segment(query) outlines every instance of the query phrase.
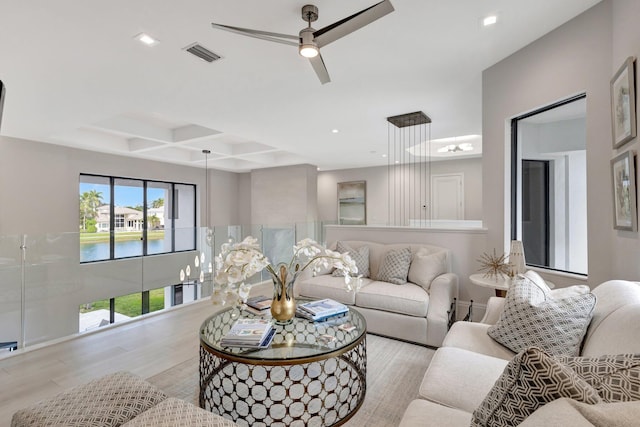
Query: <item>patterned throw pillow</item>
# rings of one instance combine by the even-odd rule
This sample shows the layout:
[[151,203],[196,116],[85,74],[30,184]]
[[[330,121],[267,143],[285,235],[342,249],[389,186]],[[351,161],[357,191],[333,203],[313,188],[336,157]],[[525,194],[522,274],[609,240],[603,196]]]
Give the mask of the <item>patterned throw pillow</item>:
[[[344,243],[338,240],[336,247],[336,251],[340,253],[348,252],[349,256],[353,259],[356,264],[358,272],[355,276],[360,275],[364,278],[368,278],[370,276],[369,265],[369,246],[362,246],[357,250],[352,249],[351,247]],[[343,275],[337,270],[334,270],[335,271],[331,274],[336,277]]]
[[635,354],[620,354],[618,355],[608,355],[597,357],[557,357],[558,361],[567,365],[596,390],[604,402],[640,401],[640,355]]
[[381,264],[378,274],[377,280],[400,285],[407,283],[407,278],[411,261],[411,251],[408,247],[406,248],[389,250],[386,254]]
[[557,399],[565,397],[590,404],[595,404],[601,402],[598,392],[569,367],[565,365],[536,348],[530,348],[518,354],[508,363],[503,372],[481,404],[474,412],[471,427],[500,426],[513,426],[517,425],[543,405]]
[[579,352],[582,341],[592,317],[597,297],[591,293],[576,293],[560,299],[554,298],[546,284],[538,284],[523,276],[517,276],[512,282],[506,297],[504,309],[500,316],[499,321],[488,329],[489,336],[516,353],[530,347],[538,347],[553,356],[576,356]]

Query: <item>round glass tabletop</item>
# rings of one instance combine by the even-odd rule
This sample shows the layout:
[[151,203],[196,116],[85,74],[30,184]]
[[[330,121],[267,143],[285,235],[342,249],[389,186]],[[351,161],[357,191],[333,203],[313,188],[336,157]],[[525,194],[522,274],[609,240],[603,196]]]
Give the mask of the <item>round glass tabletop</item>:
[[[212,315],[203,322],[200,331],[200,343],[210,352],[219,354],[226,359],[261,364],[302,363],[327,358],[333,353],[342,353],[357,345],[362,339],[366,331],[366,322],[364,318],[357,310],[350,308],[347,313],[331,317],[326,320],[315,322],[298,317],[294,317],[290,323],[282,325],[272,320],[275,330],[275,334],[271,344],[268,348],[260,349],[221,346],[220,341],[229,331],[238,318],[262,318],[247,311],[240,311],[236,308],[228,308]],[[299,299],[298,303],[307,302]]]

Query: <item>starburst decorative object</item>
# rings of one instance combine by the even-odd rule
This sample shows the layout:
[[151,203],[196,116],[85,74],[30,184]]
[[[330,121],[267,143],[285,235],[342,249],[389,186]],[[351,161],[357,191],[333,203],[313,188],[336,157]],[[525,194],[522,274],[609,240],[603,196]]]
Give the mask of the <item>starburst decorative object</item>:
[[479,271],[483,273],[483,277],[495,280],[497,280],[499,275],[510,277],[511,265],[506,261],[508,257],[506,254],[497,255],[494,248],[492,255],[485,252],[477,261],[481,264]]

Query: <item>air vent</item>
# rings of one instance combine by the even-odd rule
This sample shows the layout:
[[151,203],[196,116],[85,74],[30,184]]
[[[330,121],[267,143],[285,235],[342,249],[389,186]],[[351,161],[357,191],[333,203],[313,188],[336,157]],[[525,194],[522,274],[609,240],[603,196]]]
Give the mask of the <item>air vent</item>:
[[222,57],[218,55],[196,42],[182,49],[192,54],[200,59],[210,63],[216,61]]

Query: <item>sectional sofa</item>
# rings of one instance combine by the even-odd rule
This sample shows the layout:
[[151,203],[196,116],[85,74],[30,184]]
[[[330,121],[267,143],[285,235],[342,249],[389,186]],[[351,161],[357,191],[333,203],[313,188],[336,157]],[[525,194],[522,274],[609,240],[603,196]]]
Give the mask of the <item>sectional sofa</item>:
[[332,275],[328,269],[315,276],[308,275],[297,278],[295,292],[297,296],[314,299],[330,298],[358,309],[366,319],[368,332],[434,347],[440,346],[448,330],[450,317],[455,317],[455,299],[458,295],[458,278],[451,270],[451,252],[445,248],[424,244],[383,244],[366,241],[340,241],[328,246],[340,252],[349,252],[358,265],[359,273],[363,275],[362,288],[357,292],[346,292],[343,277]]
[[[571,398],[555,399],[537,409],[524,420],[521,426],[558,425],[569,427],[623,425],[636,425],[640,416],[640,328],[640,283],[617,280],[601,283],[592,292],[596,299],[593,315],[586,331],[578,358],[559,358],[569,366],[606,398],[591,396],[593,404],[585,404],[589,397],[583,395],[582,404]],[[481,323],[459,322],[454,324],[432,359],[419,390],[420,398],[410,403],[401,422],[400,427],[425,426],[452,427],[470,425],[473,413],[498,385],[498,380],[505,377],[509,369],[523,369],[515,360],[535,356],[530,349],[517,354],[490,338],[487,330],[498,321],[503,311],[505,298],[494,297],[489,300],[485,317]],[[545,372],[541,369],[531,375],[536,379],[515,395],[522,395],[538,388],[544,388]],[[517,411],[525,407],[521,403]],[[610,390],[616,391],[612,398]]]

